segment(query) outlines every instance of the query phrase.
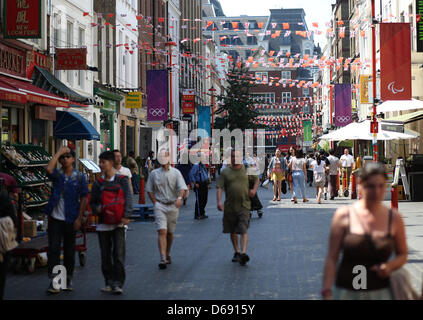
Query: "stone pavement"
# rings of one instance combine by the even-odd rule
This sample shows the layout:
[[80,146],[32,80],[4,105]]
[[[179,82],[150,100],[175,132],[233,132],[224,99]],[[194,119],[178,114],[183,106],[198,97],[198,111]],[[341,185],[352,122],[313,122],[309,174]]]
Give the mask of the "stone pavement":
[[[193,219],[194,195],[191,194],[186,206],[181,211],[176,231],[172,259],[173,264],[165,270],[159,270],[157,266],[159,261],[156,230],[153,222],[133,222],[127,234],[127,277],[122,297],[101,293],[99,289],[104,285],[100,265],[100,253],[96,234],[88,234],[87,266],[81,267],[77,264],[74,279],[74,292],[51,296],[46,296],[45,291],[48,285],[47,272],[46,268],[37,269],[36,273],[31,275],[17,275],[10,273],[7,280],[5,299],[118,299],[182,299],[186,300],[213,299],[229,300],[234,299],[249,300],[272,299],[320,299],[323,266],[327,248],[330,224],[334,211],[340,206],[350,204],[350,200],[340,198],[334,201],[324,201],[323,205],[318,205],[315,196],[315,189],[307,187],[307,194],[311,203],[292,204],[287,194],[281,203],[271,203],[272,191],[260,188],[259,194],[264,206],[264,218],[258,219],[256,212],[250,224],[248,253],[251,260],[246,268],[231,262],[233,251],[228,235],[222,234],[222,214],[216,210],[215,189],[214,183],[209,193],[209,201],[206,209],[210,219],[198,221]],[[423,216],[418,204],[401,203],[400,208],[405,218],[410,249],[410,268],[417,287],[421,288],[423,258]]]

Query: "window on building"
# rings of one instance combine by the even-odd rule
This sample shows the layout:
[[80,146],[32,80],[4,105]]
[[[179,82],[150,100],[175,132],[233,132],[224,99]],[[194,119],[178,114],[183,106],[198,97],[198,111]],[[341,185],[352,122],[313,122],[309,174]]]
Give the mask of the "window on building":
[[[78,42],[79,40],[78,47],[81,48],[85,45],[85,31],[84,29],[80,27],[79,29],[78,36]],[[79,70],[78,73],[78,86],[83,89],[84,89],[85,85],[85,71],[81,70]]]
[[282,79],[291,79],[291,71],[282,71]]
[[290,103],[292,99],[291,98],[291,92],[282,92],[282,102],[283,104],[288,103]]
[[268,73],[266,72],[256,72],[255,74],[256,82],[261,84],[262,83],[267,83],[268,81]]
[[309,97],[309,88],[302,88],[302,96],[305,97]]
[[[73,42],[74,40],[73,35],[74,29],[73,31],[74,26],[72,22],[68,21],[67,20],[66,39],[68,49],[73,47]],[[74,71],[72,70],[68,70],[67,72],[66,70],[67,76],[67,81],[72,87],[73,85],[73,75]]]
[[257,45],[258,41],[257,43],[257,38],[254,36],[247,36],[247,44],[250,45]]
[[305,55],[310,55],[311,53],[312,52],[308,49],[307,49],[304,51]]
[[252,95],[251,93],[251,98],[256,101],[260,103],[275,103],[275,93],[253,93]]
[[[61,19],[60,15],[56,14],[54,14],[53,35],[53,44],[54,48],[56,48],[60,47],[61,35],[60,36],[61,26]],[[55,70],[55,75],[60,81],[60,77],[61,71],[59,70]]]

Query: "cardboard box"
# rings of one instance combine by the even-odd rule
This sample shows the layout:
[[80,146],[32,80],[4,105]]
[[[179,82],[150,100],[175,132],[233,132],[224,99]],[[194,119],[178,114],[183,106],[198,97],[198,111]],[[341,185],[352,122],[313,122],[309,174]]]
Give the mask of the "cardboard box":
[[24,229],[23,236],[26,237],[36,237],[37,235],[37,225],[35,220],[30,220],[28,221],[24,221]]

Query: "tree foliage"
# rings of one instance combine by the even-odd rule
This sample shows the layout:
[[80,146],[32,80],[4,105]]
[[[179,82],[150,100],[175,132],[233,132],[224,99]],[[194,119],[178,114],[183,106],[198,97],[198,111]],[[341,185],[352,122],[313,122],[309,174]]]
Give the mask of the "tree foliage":
[[216,114],[221,114],[222,118],[221,122],[224,123],[224,127],[230,130],[239,129],[243,130],[248,129],[257,129],[259,126],[253,123],[253,120],[258,117],[259,112],[255,110],[254,104],[258,103],[250,97],[250,92],[251,88],[255,87],[255,82],[252,84],[253,79],[248,75],[248,70],[241,65],[240,68],[234,66],[231,72],[227,76],[228,85],[225,89],[223,94],[218,97],[221,105],[216,112]]

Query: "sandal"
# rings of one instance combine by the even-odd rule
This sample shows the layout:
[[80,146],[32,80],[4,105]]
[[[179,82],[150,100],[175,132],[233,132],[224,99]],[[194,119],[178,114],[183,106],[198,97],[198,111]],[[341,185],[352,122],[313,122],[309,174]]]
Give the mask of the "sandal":
[[276,201],[277,199],[275,196],[272,201]]
[[277,200],[278,202],[282,200],[280,199],[279,197]]
[[294,201],[294,204],[296,204],[298,203],[297,199],[294,199],[293,203]]
[[309,200],[307,199],[303,199],[303,203],[309,202]]

